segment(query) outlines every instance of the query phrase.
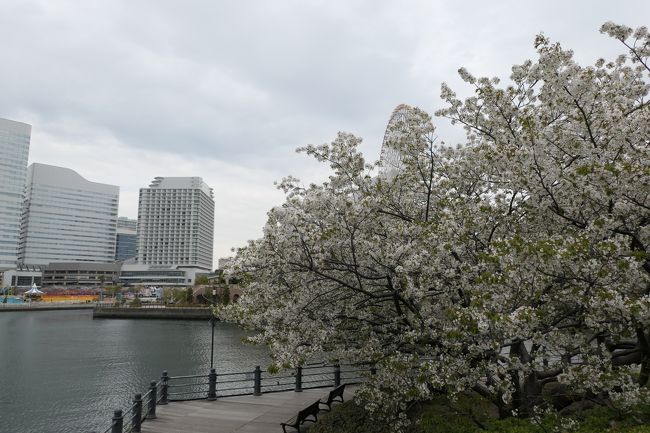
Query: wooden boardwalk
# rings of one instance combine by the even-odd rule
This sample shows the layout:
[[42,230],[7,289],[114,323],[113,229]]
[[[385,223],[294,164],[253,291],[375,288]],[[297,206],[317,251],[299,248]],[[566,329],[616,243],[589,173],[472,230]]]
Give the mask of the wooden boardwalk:
[[[183,402],[173,402],[166,405],[157,407],[157,418],[153,420],[146,420],[142,425],[142,433],[282,433],[281,423],[296,415],[298,411],[324,396],[333,388],[327,388],[304,390],[300,392],[290,391],[264,394],[260,396],[223,397],[215,401],[200,400]],[[346,389],[345,396],[346,401],[352,398],[354,388]],[[287,432],[296,432],[292,428],[287,428]],[[304,426],[312,425],[308,423]],[[302,431],[306,430],[303,426]]]

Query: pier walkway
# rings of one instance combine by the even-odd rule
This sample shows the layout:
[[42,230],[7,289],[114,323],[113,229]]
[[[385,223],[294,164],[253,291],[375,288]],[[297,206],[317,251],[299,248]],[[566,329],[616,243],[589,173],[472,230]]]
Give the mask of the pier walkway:
[[[281,423],[296,415],[299,411],[327,394],[332,387],[314,389],[306,389],[301,392],[290,391],[270,393],[266,393],[260,396],[249,395],[234,397],[222,397],[215,401],[199,400],[180,402],[171,402],[167,405],[157,407],[157,419],[147,419],[142,425],[142,433],[282,433]],[[346,388],[345,395],[345,402],[352,398],[355,387]],[[288,427],[287,431],[295,431]],[[311,426],[312,422],[304,425]],[[306,431],[304,426],[301,431]],[[327,412],[321,412],[324,416]]]
[[68,310],[91,309],[95,308],[93,303],[80,303],[58,302],[36,302],[34,303],[23,303],[9,304],[11,303],[4,304],[0,303],[0,312],[30,311],[39,311],[62,310]]

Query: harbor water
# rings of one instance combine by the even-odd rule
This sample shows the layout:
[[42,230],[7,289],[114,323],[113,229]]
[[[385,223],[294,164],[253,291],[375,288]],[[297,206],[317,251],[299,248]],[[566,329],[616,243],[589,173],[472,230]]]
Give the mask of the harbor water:
[[[0,433],[44,433],[103,432],[109,425],[113,410],[126,407],[137,392],[146,392],[150,380],[158,380],[164,369],[171,375],[208,374],[210,363],[211,327],[208,321],[181,321],[118,319],[92,319],[92,310],[75,311],[44,311],[0,312]],[[214,363],[218,373],[251,369],[256,365],[266,366],[269,362],[266,348],[241,343],[247,334],[235,325],[218,322],[215,328],[215,340]]]

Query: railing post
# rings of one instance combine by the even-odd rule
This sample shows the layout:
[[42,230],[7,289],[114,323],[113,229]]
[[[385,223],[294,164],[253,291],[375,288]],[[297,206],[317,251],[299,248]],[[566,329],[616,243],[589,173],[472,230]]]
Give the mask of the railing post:
[[213,367],[210,371],[209,376],[209,388],[207,398],[208,401],[212,401],[216,400],[216,382],[217,376],[216,371]]
[[258,396],[262,395],[261,388],[261,371],[260,366],[256,366],[255,368],[254,375],[254,391],[253,396]]
[[337,365],[334,365],[334,386],[336,387],[341,385],[341,369],[339,364],[335,364]]
[[138,433],[141,431],[142,411],[142,401],[141,394],[137,393],[139,394],[135,394],[133,402],[134,404],[134,408],[132,418],[132,431]]
[[302,368],[303,367],[299,366],[296,368],[295,383],[295,392],[302,392]]
[[157,389],[157,385],[155,381],[150,381],[150,398],[148,408],[147,419],[156,419]]
[[114,410],[114,415],[112,419],[112,424],[111,433],[123,433],[123,417],[122,410]]
[[168,384],[169,378],[168,373],[167,371],[163,371],[161,378],[161,398],[160,405],[164,405],[168,404]]

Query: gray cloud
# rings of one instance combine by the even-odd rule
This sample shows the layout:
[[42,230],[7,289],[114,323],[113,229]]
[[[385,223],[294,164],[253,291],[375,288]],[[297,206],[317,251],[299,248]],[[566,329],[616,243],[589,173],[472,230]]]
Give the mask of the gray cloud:
[[[386,122],[394,106],[404,102],[432,111],[441,106],[438,96],[441,81],[447,81],[462,94],[471,91],[456,78],[456,69],[465,65],[473,74],[507,77],[512,64],[534,56],[532,41],[539,31],[575,50],[577,59],[583,63],[621,51],[617,44],[597,32],[600,25],[609,19],[637,27],[650,15],[650,3],[641,0],[616,3],[601,1],[504,1],[500,2],[384,1],[242,1],[101,0],[82,2],[71,0],[4,0],[0,21],[2,97],[0,101],[0,116],[33,123],[35,132],[30,160],[71,166],[94,180],[122,185],[122,212],[134,216],[136,204],[124,201],[150,182],[150,175],[184,174],[199,175],[224,185],[210,185],[231,199],[216,223],[237,236],[219,238],[218,253],[259,234],[265,210],[279,200],[271,181],[291,173],[312,181],[325,173],[292,151],[300,145],[330,141],[340,129],[363,136],[368,159],[377,159]],[[450,142],[462,139],[462,131],[436,119],[440,137]],[[246,176],[245,186],[237,196],[238,181],[231,176]],[[248,229],[237,214],[249,214]],[[124,164],[124,158],[139,158],[136,164]],[[168,164],[138,170],[137,165]],[[178,161],[175,168],[169,167],[170,158]],[[153,158],[153,153],[164,153],[164,158]],[[107,146],[116,151],[102,152]]]

